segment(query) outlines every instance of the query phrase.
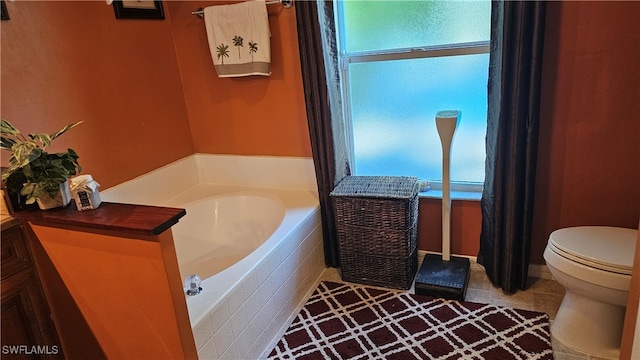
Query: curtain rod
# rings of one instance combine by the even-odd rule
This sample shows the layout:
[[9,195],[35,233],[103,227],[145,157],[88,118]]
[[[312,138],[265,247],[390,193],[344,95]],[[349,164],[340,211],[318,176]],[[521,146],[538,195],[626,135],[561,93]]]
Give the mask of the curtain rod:
[[[292,7],[293,3],[294,0],[274,0],[272,1],[266,1],[267,6],[268,5],[273,4],[282,4],[283,7],[288,9]],[[193,15],[196,15],[203,18],[204,16],[204,8],[200,7],[190,13]]]

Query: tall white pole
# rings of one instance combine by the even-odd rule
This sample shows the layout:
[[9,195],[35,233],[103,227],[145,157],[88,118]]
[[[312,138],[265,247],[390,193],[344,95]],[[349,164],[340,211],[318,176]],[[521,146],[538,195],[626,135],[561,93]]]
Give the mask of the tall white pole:
[[460,118],[461,112],[457,110],[439,111],[436,115],[436,125],[442,146],[443,162],[442,199],[442,259],[445,261],[450,261],[450,236],[451,218],[450,175],[450,162],[451,146],[455,131]]

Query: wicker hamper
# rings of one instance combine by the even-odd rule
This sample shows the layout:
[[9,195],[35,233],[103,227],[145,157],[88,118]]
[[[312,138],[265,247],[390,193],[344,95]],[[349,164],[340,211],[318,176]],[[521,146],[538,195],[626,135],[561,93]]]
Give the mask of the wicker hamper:
[[417,240],[418,196],[418,180],[414,177],[374,176],[349,176],[342,180],[330,195],[334,205],[339,246],[342,280],[370,285],[404,289],[410,288],[417,269]]

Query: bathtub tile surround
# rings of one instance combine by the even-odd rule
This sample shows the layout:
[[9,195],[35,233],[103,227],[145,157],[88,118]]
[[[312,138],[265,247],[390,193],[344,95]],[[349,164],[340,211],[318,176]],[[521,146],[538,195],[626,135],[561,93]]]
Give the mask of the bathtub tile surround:
[[201,295],[187,297],[187,304],[199,359],[220,359],[261,358],[275,344],[312,291],[325,267],[319,209],[312,159],[300,158],[195,154],[114,187],[101,191],[102,200],[106,201],[178,207],[200,198],[241,191],[269,193],[281,199],[288,208],[282,224],[264,244],[237,263],[203,281]]
[[182,159],[121,184],[115,186],[101,191],[101,197],[103,201],[127,203],[135,203],[145,205],[156,205],[161,204],[172,198],[181,192],[196,186],[200,183],[200,172],[197,166],[197,155],[193,155]]
[[316,190],[315,169],[311,158],[292,158],[286,157],[219,155],[212,155],[196,154],[198,166],[201,171],[201,182],[225,185],[242,185],[252,187],[280,188],[302,190]]
[[139,204],[154,205],[164,203],[181,192],[201,184],[211,184],[244,187],[285,189],[317,192],[314,167],[312,158],[300,158],[284,157],[199,154],[194,154],[126,182],[105,190],[101,190],[101,197],[103,201],[130,203],[134,201]]

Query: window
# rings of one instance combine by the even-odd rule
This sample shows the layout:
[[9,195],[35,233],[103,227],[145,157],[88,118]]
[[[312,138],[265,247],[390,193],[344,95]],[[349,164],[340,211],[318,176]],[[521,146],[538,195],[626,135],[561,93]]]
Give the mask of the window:
[[344,110],[353,159],[352,170],[355,175],[397,175],[414,176],[429,180],[437,186],[442,179],[442,150],[435,123],[435,115],[439,110],[461,109],[462,116],[453,141],[451,159],[452,191],[470,185],[479,191],[484,180],[485,145],[491,1],[379,1],[336,0],[335,7]]

